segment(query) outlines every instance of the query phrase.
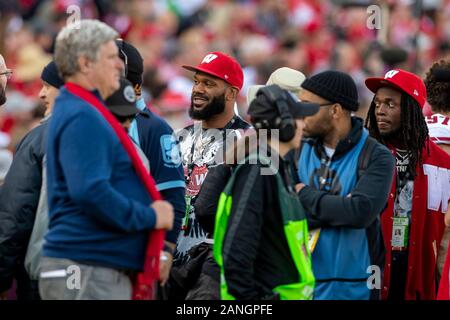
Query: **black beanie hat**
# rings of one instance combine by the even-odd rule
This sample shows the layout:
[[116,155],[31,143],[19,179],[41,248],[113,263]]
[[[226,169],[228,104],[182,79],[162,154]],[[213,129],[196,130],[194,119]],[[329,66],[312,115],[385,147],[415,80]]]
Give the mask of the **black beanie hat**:
[[317,74],[305,80],[301,85],[301,87],[331,102],[341,104],[342,107],[351,111],[357,111],[359,105],[357,87],[352,77],[345,73],[333,70],[329,70]]
[[140,94],[141,87],[143,80],[142,81],[143,69],[143,58],[139,52],[134,46],[127,42],[121,39],[117,39],[115,42],[119,50],[119,56],[125,64],[125,78],[131,82],[137,94]]
[[59,76],[57,67],[54,61],[52,61],[48,64],[46,65],[42,71],[41,75],[41,79],[49,84],[54,87],[58,89],[62,86],[64,85],[64,81]]

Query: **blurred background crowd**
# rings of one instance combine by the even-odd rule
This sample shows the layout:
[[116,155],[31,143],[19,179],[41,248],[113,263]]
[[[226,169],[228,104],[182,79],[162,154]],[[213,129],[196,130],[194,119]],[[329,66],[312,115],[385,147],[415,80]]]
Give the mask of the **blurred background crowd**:
[[[136,46],[144,58],[144,71],[143,94],[151,109],[160,114],[176,129],[189,124],[188,110],[192,85],[192,74],[180,66],[184,64],[196,65],[208,51],[219,50],[234,55],[244,68],[245,81],[237,107],[240,114],[245,118],[247,109],[246,94],[249,85],[265,83],[271,72],[282,65],[296,69],[308,76],[326,69],[337,69],[350,74],[359,86],[360,102],[359,115],[364,118],[372,95],[364,86],[364,79],[369,76],[380,76],[393,67],[400,67],[422,76],[435,60],[450,56],[450,0],[387,0],[381,1],[311,0],[79,0],[0,0],[0,50],[13,74],[8,83],[6,105],[0,108],[0,148],[13,152],[19,140],[43,118],[45,108],[39,100],[40,76],[43,67],[50,61],[57,32],[78,12],[69,10],[71,5],[79,6],[81,18],[95,18],[104,21],[119,31],[121,37]],[[369,29],[367,23],[374,14],[367,11],[369,6],[374,4],[381,8],[381,29]]]

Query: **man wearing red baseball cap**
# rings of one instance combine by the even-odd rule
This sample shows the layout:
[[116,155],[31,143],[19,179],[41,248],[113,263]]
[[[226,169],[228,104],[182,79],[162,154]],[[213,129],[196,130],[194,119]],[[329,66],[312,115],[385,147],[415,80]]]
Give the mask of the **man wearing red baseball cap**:
[[189,112],[190,116],[195,120],[203,120],[203,128],[220,128],[225,126],[234,116],[234,104],[239,92],[242,88],[244,78],[242,69],[238,62],[230,56],[220,52],[211,52],[205,56],[198,66],[191,66],[183,65],[183,68],[195,72],[193,79],[195,84],[192,90],[191,105]]
[[178,132],[186,183],[186,212],[174,257],[174,263],[169,284],[171,298],[192,300],[197,299],[219,299],[219,284],[220,270],[214,260],[212,252],[212,237],[204,231],[196,218],[194,205],[209,168],[220,163],[221,157],[215,157],[221,154],[224,146],[224,141],[232,141],[234,135],[240,137],[239,129],[246,129],[250,126],[234,112],[235,101],[243,85],[243,71],[238,62],[230,56],[221,52],[209,52],[197,66],[182,66],[186,69],[194,72],[193,79],[194,83],[191,95],[191,104],[189,113],[192,118],[199,121]]
[[423,81],[416,75],[401,69],[395,69],[387,72],[383,78],[367,78],[365,84],[375,95],[369,109],[365,124],[372,136],[388,147],[396,158],[396,174],[386,208],[381,216],[383,236],[386,249],[386,258],[382,291],[382,298],[395,300],[436,299],[436,259],[444,228],[444,214],[447,210],[450,192],[449,188],[448,173],[450,166],[450,157],[429,139],[427,125],[421,112],[426,100],[426,90]]

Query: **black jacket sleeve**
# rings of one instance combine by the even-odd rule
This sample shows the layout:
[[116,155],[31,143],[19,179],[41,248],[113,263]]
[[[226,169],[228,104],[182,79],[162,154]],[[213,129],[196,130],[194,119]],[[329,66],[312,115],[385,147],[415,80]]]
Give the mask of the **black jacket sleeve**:
[[182,221],[185,214],[186,203],[185,198],[185,188],[177,187],[179,188],[175,188],[167,189],[160,192],[164,200],[168,201],[173,206],[174,210],[174,221],[172,230],[166,232],[166,236],[165,240],[176,245],[177,237],[181,229]]
[[213,235],[214,231],[216,213],[220,195],[227,183],[231,175],[231,167],[221,164],[216,166],[209,168],[208,173],[203,183],[194,205],[196,217],[200,225],[209,235]]
[[394,171],[394,159],[388,148],[378,143],[373,150],[368,166],[364,173],[359,179],[355,187],[349,196],[343,197],[339,195],[331,195],[324,191],[320,191],[306,185],[298,194],[301,202],[307,212],[308,223],[311,229],[322,227],[339,227],[366,228],[371,225],[376,218],[382,211],[386,204],[393,179]]
[[236,178],[233,193],[233,202],[222,251],[224,267],[224,273],[229,293],[239,300],[258,299],[258,293],[256,287],[254,272],[254,266],[258,250],[264,218],[264,185],[263,180],[268,178],[260,175],[259,166],[253,165],[248,165],[241,168]]
[[0,292],[4,291],[10,288],[14,274],[19,263],[22,263],[24,258],[33,226],[41,188],[42,180],[42,161],[44,154],[43,139],[47,124],[43,124],[29,132],[22,140],[17,149],[11,166],[5,179],[0,195]]

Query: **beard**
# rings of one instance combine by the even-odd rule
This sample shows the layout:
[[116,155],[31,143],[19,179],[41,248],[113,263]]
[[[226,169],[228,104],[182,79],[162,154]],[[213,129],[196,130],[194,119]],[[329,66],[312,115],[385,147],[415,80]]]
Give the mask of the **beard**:
[[308,138],[319,139],[323,140],[333,129],[332,125],[331,124],[331,119],[319,119],[318,121],[317,119],[315,124],[310,124],[308,127],[305,125],[302,132],[303,136],[303,138]]
[[1,85],[0,88],[0,106],[4,104],[7,100],[5,88],[4,89]]
[[[197,120],[207,120],[216,115],[223,113],[225,109],[225,94],[223,94],[219,96],[215,96],[210,103],[206,105],[203,109],[199,110],[195,110],[194,108],[193,101],[194,96],[191,97],[191,105],[189,111],[189,115],[192,119]],[[199,96],[201,95],[197,95],[195,96]]]
[[396,128],[398,129],[388,132],[384,133],[380,132],[380,136],[386,141],[396,140],[397,139],[401,138],[402,133],[402,129],[400,128]]

